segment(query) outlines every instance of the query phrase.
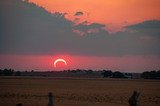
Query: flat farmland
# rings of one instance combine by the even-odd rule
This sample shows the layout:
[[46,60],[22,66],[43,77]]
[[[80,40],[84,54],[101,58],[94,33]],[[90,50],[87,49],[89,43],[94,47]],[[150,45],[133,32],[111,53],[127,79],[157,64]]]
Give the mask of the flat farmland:
[[22,106],[47,106],[48,100],[48,92],[52,92],[54,96],[54,105],[57,106],[129,106],[128,101],[129,98],[132,94],[134,90],[135,90],[141,93],[138,99],[138,106],[160,106],[160,81],[156,80],[146,80],[138,79],[140,80],[126,79],[108,79],[102,78],[98,79],[76,78],[59,78],[39,77],[0,77],[0,106],[16,106],[17,103],[22,103]]

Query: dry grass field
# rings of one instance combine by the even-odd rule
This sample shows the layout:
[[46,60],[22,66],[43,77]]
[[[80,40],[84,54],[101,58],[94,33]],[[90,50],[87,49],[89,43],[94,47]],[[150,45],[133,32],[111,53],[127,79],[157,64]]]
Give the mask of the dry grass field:
[[55,106],[128,106],[128,100],[134,90],[136,90],[140,92],[141,93],[139,98],[138,101],[139,106],[160,106],[160,81],[150,80],[140,80],[118,79],[93,79],[59,78],[53,78],[33,77],[0,77],[0,106],[16,106],[17,103],[21,103],[25,106],[47,106],[48,101],[48,97],[47,96],[48,92],[52,92],[54,96],[54,102]]

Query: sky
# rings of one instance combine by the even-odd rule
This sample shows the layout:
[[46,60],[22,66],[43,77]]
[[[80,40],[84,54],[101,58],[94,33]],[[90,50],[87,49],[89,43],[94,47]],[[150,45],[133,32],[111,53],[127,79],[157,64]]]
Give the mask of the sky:
[[[64,13],[68,13],[66,16],[68,19],[75,20],[75,18],[80,18],[80,22],[84,21],[95,22],[101,23],[107,25],[107,29],[113,32],[116,31],[122,30],[124,26],[129,25],[136,23],[143,22],[141,21],[147,20],[160,19],[160,12],[159,14],[160,6],[160,1],[158,0],[112,0],[44,0],[29,0],[29,1],[37,4],[38,5],[43,7],[47,10],[51,12],[56,12],[56,11]],[[74,16],[76,12],[81,12],[84,14],[80,16],[82,17],[76,17]]]
[[[26,1],[18,0],[1,0],[0,7],[0,69],[11,68],[18,70],[35,70],[39,71],[77,69],[91,69],[95,70],[110,69],[114,71],[133,72],[138,72],[154,70],[159,70],[160,68],[160,31],[160,13],[157,11],[160,10],[160,0],[108,0],[93,0],[95,1],[87,0],[84,1],[80,0],[33,0]],[[59,62],[56,69],[53,64],[57,58],[63,58],[67,62],[67,66],[63,63]]]

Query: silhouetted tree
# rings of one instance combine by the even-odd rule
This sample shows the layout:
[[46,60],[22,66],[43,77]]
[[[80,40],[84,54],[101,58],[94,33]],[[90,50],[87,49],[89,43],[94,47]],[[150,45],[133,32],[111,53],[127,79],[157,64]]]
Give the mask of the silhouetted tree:
[[156,79],[157,77],[157,73],[154,69],[154,71],[151,71],[150,74],[150,79]]
[[85,70],[86,74],[92,74],[93,72],[93,70],[89,69],[91,70]]
[[112,71],[110,70],[105,71],[107,70],[103,70],[103,72],[101,73],[103,76],[104,77],[111,77],[112,75]]
[[157,79],[160,79],[160,70],[158,71],[157,72]]
[[32,73],[34,73],[34,70],[31,70]]
[[13,75],[14,71],[15,70],[9,69],[4,69],[2,73],[4,76],[9,76]]
[[73,73],[77,73],[77,71],[76,70],[72,70],[69,72]]
[[81,69],[77,69],[76,68],[75,73],[82,72],[82,70]]
[[149,72],[147,70],[145,73],[144,71],[141,75],[141,77],[145,79],[149,79]]
[[0,68],[0,77],[2,74],[2,70]]
[[21,76],[21,72],[20,71],[16,71],[15,74],[15,76]]
[[125,78],[124,74],[118,71],[114,72],[113,73],[112,78]]
[[156,70],[152,71],[146,71],[141,74],[141,77],[145,79],[160,79],[160,70],[158,71],[154,71]]

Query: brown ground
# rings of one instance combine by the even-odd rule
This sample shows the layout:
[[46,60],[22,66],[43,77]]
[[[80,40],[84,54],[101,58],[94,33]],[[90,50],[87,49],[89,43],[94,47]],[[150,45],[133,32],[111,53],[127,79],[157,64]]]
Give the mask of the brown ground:
[[160,81],[150,80],[140,80],[118,79],[93,79],[59,78],[53,78],[33,77],[0,77],[0,106],[16,106],[17,103],[21,103],[25,106],[47,106],[48,99],[47,96],[48,92],[53,92],[54,96],[54,102],[55,106],[128,106],[128,100],[134,90],[136,90],[140,92],[140,96],[138,100],[138,106],[160,106]]

